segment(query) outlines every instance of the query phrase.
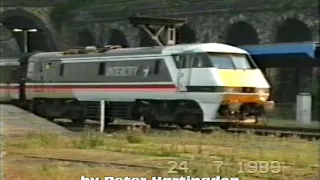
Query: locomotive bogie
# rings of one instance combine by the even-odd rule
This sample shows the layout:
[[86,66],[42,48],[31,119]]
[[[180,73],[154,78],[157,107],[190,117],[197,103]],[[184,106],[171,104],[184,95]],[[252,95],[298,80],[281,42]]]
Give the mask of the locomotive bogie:
[[86,109],[83,103],[80,102],[75,99],[61,99],[63,98],[58,99],[36,98],[29,101],[28,102],[28,110],[51,121],[58,118],[65,118],[70,119],[75,123],[79,124],[83,124],[85,122],[86,118]]

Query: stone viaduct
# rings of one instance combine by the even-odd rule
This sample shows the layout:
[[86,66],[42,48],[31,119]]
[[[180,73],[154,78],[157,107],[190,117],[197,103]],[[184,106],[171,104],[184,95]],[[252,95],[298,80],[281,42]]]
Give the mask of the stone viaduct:
[[[140,0],[133,2],[126,0],[117,1],[107,0],[100,2],[98,0],[86,1],[82,4],[76,3],[71,0],[60,1],[56,0],[49,2],[45,0],[32,1],[10,0],[2,0],[5,2],[0,5],[0,34],[0,53],[4,55],[11,55],[23,51],[23,38],[22,33],[11,31],[15,28],[26,29],[37,28],[39,32],[29,34],[29,50],[52,51],[63,50],[75,46],[84,46],[98,44],[119,44],[127,47],[144,46],[152,45],[152,41],[137,28],[129,24],[126,17],[134,15],[146,15],[150,16],[186,18],[189,22],[178,31],[178,43],[203,42],[219,42],[237,45],[285,42],[319,41],[319,7],[318,0],[288,0],[284,1],[272,0],[265,1],[261,0],[242,0],[234,1],[228,0],[223,1],[207,0],[200,1],[190,0],[157,0],[148,2]],[[283,68],[278,76],[272,75],[275,71],[266,72],[273,84],[281,82],[277,91],[294,99],[295,93],[305,90],[313,84],[305,79],[314,79],[319,68],[298,68],[287,70]],[[292,94],[283,92],[283,88],[289,87],[298,87]],[[284,96],[279,99],[286,99]],[[285,74],[286,78],[280,74]]]

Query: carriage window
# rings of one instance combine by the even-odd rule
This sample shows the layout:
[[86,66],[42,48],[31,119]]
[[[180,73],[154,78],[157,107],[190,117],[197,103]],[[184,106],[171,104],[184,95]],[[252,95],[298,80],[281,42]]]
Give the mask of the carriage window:
[[34,69],[34,62],[30,62],[29,61],[28,66],[27,72],[29,73],[33,73]]
[[61,64],[60,67],[59,75],[62,76],[63,76],[64,70],[64,64]]
[[99,68],[98,75],[104,75],[105,73],[105,63],[99,63]]
[[29,62],[27,66],[27,76],[30,80],[31,79],[34,73],[34,66],[35,66],[34,62]]
[[52,62],[48,62],[47,64],[46,62],[46,66],[45,69],[50,69],[52,64]]

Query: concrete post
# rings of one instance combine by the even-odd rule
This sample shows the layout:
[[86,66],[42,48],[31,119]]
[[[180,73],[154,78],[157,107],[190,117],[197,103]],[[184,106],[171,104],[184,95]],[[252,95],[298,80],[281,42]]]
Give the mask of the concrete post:
[[102,132],[104,132],[105,124],[105,102],[106,101],[102,100],[100,102],[100,132],[104,133]]
[[307,93],[300,93],[297,95],[296,110],[296,121],[297,121],[301,124],[307,125],[311,124],[312,112],[312,99],[311,94]]

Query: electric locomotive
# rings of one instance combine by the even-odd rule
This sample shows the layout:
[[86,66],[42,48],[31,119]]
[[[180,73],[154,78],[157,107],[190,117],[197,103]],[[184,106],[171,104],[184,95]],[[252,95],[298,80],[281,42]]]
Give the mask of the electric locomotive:
[[[162,124],[175,124],[181,126],[190,125],[197,129],[210,124],[229,125],[235,123],[254,123],[266,113],[272,110],[274,106],[274,101],[268,101],[270,86],[263,74],[254,62],[247,51],[230,45],[215,43],[197,43],[195,44],[131,48],[123,48],[114,46],[96,47],[58,52],[33,53],[20,59],[20,81],[19,90],[11,91],[10,98],[26,102],[30,110],[51,120],[58,118],[70,118],[76,123],[82,123],[87,119],[99,120],[99,111],[98,102],[102,100],[106,101],[106,121],[110,122],[116,118],[126,119],[143,120],[154,128]],[[95,107],[91,111],[89,107]]]

